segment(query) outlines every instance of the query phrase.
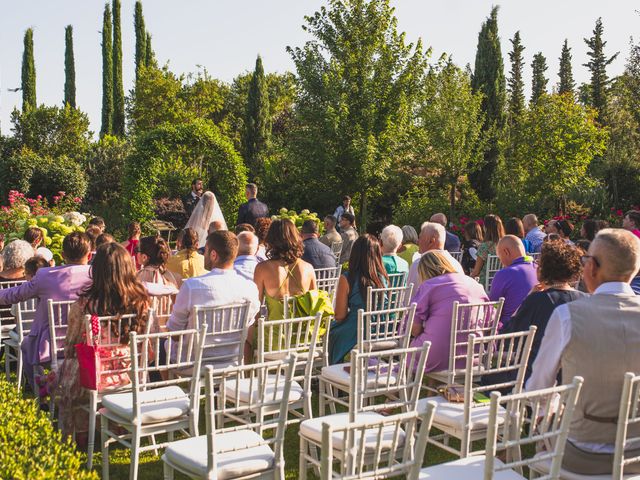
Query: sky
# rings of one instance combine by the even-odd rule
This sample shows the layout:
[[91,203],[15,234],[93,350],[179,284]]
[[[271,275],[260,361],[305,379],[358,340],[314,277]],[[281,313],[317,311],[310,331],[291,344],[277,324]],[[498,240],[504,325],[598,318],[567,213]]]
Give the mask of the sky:
[[[607,53],[621,52],[609,69],[610,76],[623,72],[631,35],[640,41],[640,2],[636,0],[494,0],[390,0],[396,11],[399,31],[405,31],[408,43],[422,38],[424,45],[433,48],[433,62],[443,53],[451,54],[455,62],[463,67],[469,62],[473,67],[479,29],[494,4],[500,5],[499,28],[507,73],[511,37],[519,29],[525,48],[525,82],[530,83],[530,64],[534,53],[541,52],[548,58],[550,86],[557,83],[558,58],[565,37],[573,50],[574,77],[578,83],[588,80],[586,48],[583,38],[591,36],[597,17],[603,17]],[[294,68],[286,46],[301,46],[310,37],[301,29],[305,15],[310,15],[328,2],[318,0],[147,0],[142,2],[146,25],[153,37],[152,42],[158,61],[177,73],[190,73],[205,68],[211,76],[230,82],[238,74],[252,69],[257,55],[262,56],[266,71],[283,72]],[[77,106],[89,115],[93,132],[100,130],[101,86],[101,35],[103,2],[95,0],[0,0],[0,127],[3,134],[10,134],[10,114],[14,107],[21,107],[21,93],[7,92],[8,88],[19,87],[24,30],[34,28],[34,40],[38,103],[61,105],[64,91],[64,27],[73,24],[76,68]],[[133,18],[134,0],[122,0],[123,68],[125,93],[132,88],[134,73],[134,39]]]

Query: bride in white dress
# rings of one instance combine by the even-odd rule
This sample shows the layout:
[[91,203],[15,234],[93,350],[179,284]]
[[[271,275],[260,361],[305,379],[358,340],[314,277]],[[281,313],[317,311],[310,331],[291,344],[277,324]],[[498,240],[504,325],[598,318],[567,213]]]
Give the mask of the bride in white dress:
[[223,230],[227,230],[227,225],[215,195],[210,191],[206,191],[194,209],[185,227],[194,229],[198,235],[199,248],[204,248],[208,234],[209,225],[213,222],[220,222]]

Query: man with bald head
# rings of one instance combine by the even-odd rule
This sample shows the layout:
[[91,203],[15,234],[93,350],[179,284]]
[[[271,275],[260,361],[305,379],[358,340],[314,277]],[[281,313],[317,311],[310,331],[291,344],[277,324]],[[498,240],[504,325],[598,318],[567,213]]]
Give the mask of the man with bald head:
[[446,230],[447,224],[447,217],[442,213],[437,213],[432,215],[429,222],[437,223],[445,227],[446,238],[445,241],[444,249],[450,252],[457,252],[461,251],[461,244],[460,240],[458,236]]
[[[438,223],[428,222],[423,222],[418,240],[419,252],[421,255],[429,251],[435,250],[445,255],[458,272],[464,274],[462,267],[458,261],[452,257],[448,251],[444,249],[446,233],[444,226]],[[417,258],[411,265],[407,279],[407,285],[414,283],[413,292],[415,293],[420,285],[418,270],[418,266],[421,258]]]
[[[552,386],[561,368],[563,383],[569,383],[574,376],[582,376],[584,380],[571,424],[562,467],[567,470],[581,474],[600,475],[611,474],[620,400],[625,372],[640,372],[640,297],[635,295],[629,284],[640,267],[640,240],[631,232],[621,229],[604,229],[599,231],[582,260],[584,266],[583,280],[591,296],[558,306],[551,315],[526,388],[532,390]],[[629,437],[640,437],[640,425],[629,425]],[[625,457],[640,456],[638,445],[625,451]],[[625,466],[625,473],[640,473],[640,464]]]
[[514,235],[504,235],[497,244],[496,253],[504,267],[495,274],[489,294],[491,301],[497,301],[500,297],[505,298],[500,320],[502,326],[506,325],[532,289],[537,283],[537,276],[536,267],[526,253],[522,241]]
[[258,258],[255,256],[258,249],[258,237],[252,232],[248,231],[244,231],[237,234],[238,244],[238,254],[234,261],[233,267],[237,274],[249,280],[253,281],[255,268],[258,263]]
[[529,241],[531,245],[531,251],[535,253],[539,253],[540,251],[546,235],[540,228],[538,225],[538,217],[534,214],[526,214],[522,219],[524,229],[526,234],[524,239]]

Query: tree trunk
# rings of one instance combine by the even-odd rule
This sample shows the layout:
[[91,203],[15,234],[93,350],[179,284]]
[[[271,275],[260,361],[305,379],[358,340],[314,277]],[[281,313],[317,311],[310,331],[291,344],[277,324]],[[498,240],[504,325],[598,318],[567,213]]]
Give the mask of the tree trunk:
[[362,190],[360,194],[360,212],[359,227],[358,229],[361,234],[366,232],[367,220],[367,214],[368,216],[367,207],[367,199],[366,190]]
[[455,200],[456,184],[455,182],[450,184],[450,196],[449,217],[449,222],[452,222],[454,217],[455,207]]

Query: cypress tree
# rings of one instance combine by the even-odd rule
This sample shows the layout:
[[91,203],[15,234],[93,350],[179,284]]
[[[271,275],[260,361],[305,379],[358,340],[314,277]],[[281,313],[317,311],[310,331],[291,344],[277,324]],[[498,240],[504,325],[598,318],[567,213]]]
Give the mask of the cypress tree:
[[147,31],[146,33],[142,9],[142,3],[138,0],[135,4],[134,18],[135,38],[136,39],[135,52],[136,83],[138,79],[140,69],[146,62],[146,51]]
[[560,63],[558,76],[560,80],[558,88],[558,93],[561,94],[569,93],[574,96],[575,83],[572,72],[572,59],[571,50],[568,45],[568,41],[566,38],[561,53],[559,61]]
[[146,46],[145,67],[155,67],[156,63],[155,54],[152,48],[151,41],[151,35],[148,31],[146,34]]
[[114,135],[120,136],[124,135],[125,122],[124,105],[124,93],[122,73],[122,49],[121,26],[121,5],[120,0],[113,0],[113,54],[112,58],[113,62],[113,108],[112,131]]
[[512,45],[512,50],[509,54],[509,58],[511,63],[511,67],[510,76],[508,80],[509,102],[508,108],[509,112],[510,123],[513,123],[521,114],[524,110],[525,106],[525,100],[523,74],[524,63],[522,54],[525,49],[521,42],[519,30],[510,41]]
[[24,37],[24,47],[22,63],[22,79],[21,77],[22,97],[23,102],[22,107],[23,111],[28,111],[37,107],[36,92],[36,76],[34,56],[33,35],[33,30],[30,28],[26,30]]
[[249,89],[245,118],[244,147],[245,160],[248,166],[250,179],[254,180],[260,176],[263,170],[264,164],[264,157],[270,140],[271,128],[271,122],[269,112],[269,104],[268,91],[261,58],[262,57],[258,56],[256,62]]
[[606,72],[606,67],[612,63],[617,57],[619,52],[608,58],[605,55],[604,50],[607,42],[603,40],[603,28],[602,19],[598,18],[591,38],[584,40],[589,49],[587,53],[590,59],[584,66],[588,67],[591,73],[590,104],[598,111],[598,119],[602,121],[606,112],[607,102],[607,94],[610,81]]
[[531,103],[535,104],[543,94],[547,94],[547,89],[548,79],[545,77],[545,73],[548,68],[546,63],[546,59],[540,51],[539,53],[535,54],[531,65],[532,69],[532,84]]
[[107,2],[104,7],[102,37],[102,73],[103,75],[102,114],[101,136],[107,135],[112,133],[113,114],[113,76],[112,45],[112,19],[110,6]]
[[75,74],[75,66],[73,46],[73,26],[68,25],[65,30],[65,76],[64,99],[65,105],[69,104],[71,108],[76,108],[76,97]]
[[487,141],[487,148],[484,154],[484,162],[482,167],[469,175],[470,182],[481,199],[486,201],[492,199],[495,195],[493,180],[495,170],[502,153],[501,139],[504,132],[505,118],[506,84],[504,74],[504,67],[498,32],[498,24],[497,19],[498,7],[493,7],[490,16],[483,24],[479,35],[472,86],[474,91],[483,93],[482,108],[484,116],[483,132]]

